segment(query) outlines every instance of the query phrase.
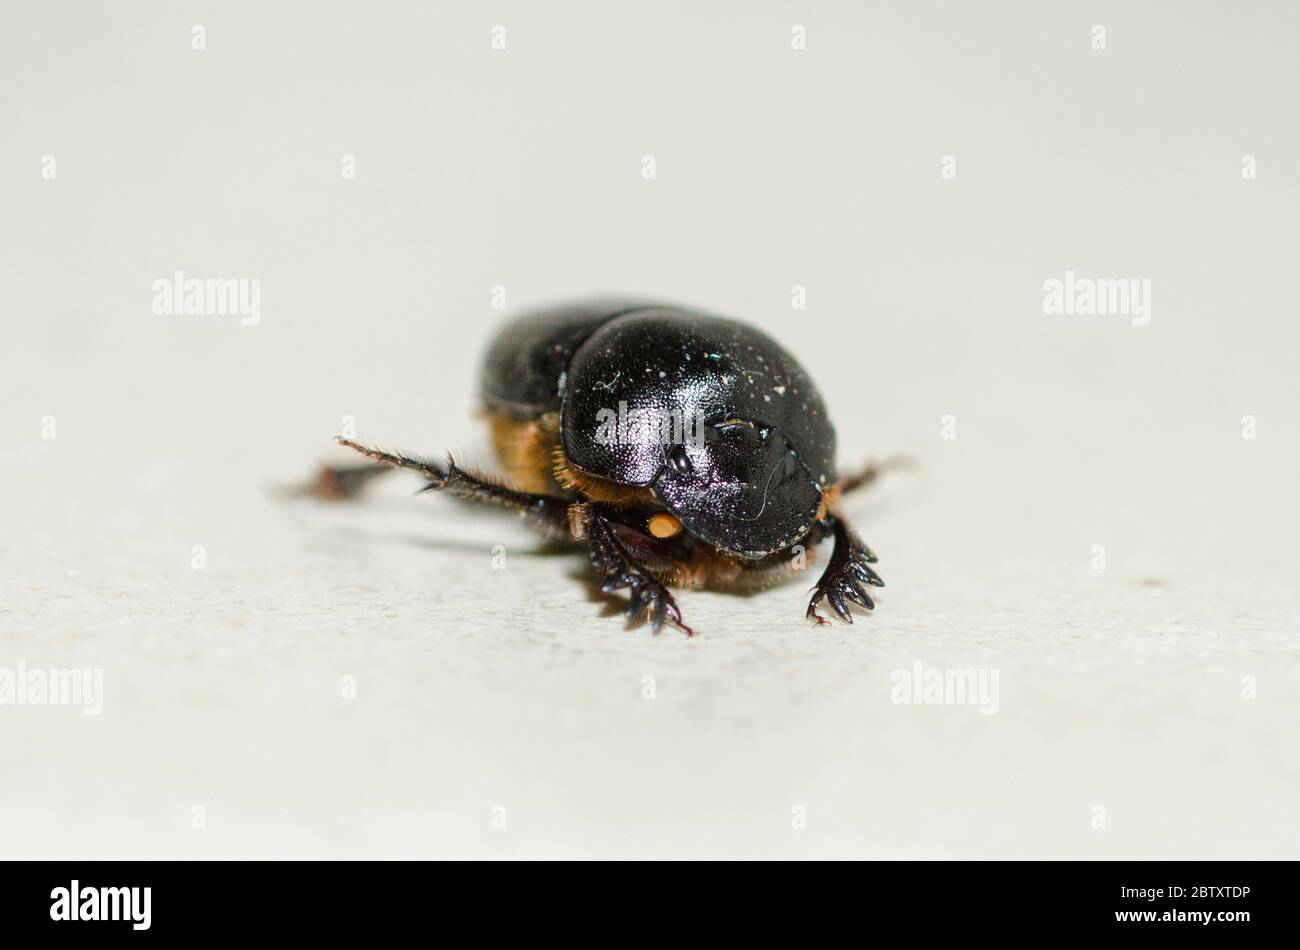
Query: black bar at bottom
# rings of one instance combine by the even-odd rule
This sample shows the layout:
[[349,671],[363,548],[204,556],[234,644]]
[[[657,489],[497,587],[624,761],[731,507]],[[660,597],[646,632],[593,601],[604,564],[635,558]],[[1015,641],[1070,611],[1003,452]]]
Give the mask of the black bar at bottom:
[[512,933],[546,939],[595,934],[610,940],[637,933],[667,941],[715,933],[734,940],[748,933],[770,939],[776,927],[807,939],[837,931],[868,941],[899,931],[927,940],[938,936],[1063,935],[1232,939],[1295,931],[1295,863],[1286,862],[625,862],[154,862],[0,862],[0,931],[7,937],[105,937],[278,935],[336,940],[422,932],[434,939],[466,930],[477,940]]

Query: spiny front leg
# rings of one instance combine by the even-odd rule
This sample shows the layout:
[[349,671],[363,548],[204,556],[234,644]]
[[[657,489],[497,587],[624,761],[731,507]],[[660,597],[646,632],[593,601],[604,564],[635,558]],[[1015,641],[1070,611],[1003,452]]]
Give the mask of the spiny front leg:
[[827,625],[831,622],[818,613],[817,606],[824,598],[838,617],[848,623],[854,622],[846,599],[866,609],[874,609],[874,603],[861,585],[884,587],[884,582],[871,567],[877,560],[876,556],[847,525],[841,516],[830,515],[821,523],[832,531],[834,538],[834,549],[830,560],[816,587],[807,609],[806,616],[820,625]]
[[637,563],[617,536],[613,520],[597,505],[581,504],[573,507],[573,529],[575,537],[586,537],[591,562],[596,569],[606,575],[601,590],[608,593],[625,587],[629,589],[630,600],[624,614],[631,619],[644,613],[648,616],[653,630],[657,632],[667,618],[690,637],[694,631],[683,623],[679,607],[667,588],[645,568]]
[[405,453],[384,451],[338,436],[335,441],[385,465],[417,471],[430,482],[419,491],[439,491],[464,501],[493,505],[520,513],[530,526],[549,538],[556,539],[569,537],[568,500],[559,497],[518,491],[480,474],[460,468],[450,456],[443,465],[423,457]]

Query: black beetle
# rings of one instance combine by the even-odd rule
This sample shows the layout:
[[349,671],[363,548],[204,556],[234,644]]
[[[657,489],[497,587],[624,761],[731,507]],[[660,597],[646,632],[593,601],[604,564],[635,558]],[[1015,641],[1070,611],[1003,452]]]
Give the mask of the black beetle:
[[[604,575],[603,591],[629,588],[628,618],[646,613],[657,631],[667,618],[690,634],[666,585],[753,590],[783,579],[819,542],[833,537],[834,549],[805,613],[819,624],[829,623],[816,609],[824,598],[838,617],[853,622],[848,600],[870,610],[874,605],[863,585],[884,586],[872,565],[877,558],[848,526],[838,508],[842,494],[873,481],[880,466],[840,480],[835,465],[836,436],[821,398],[805,370],[771,338],[743,322],[670,306],[631,300],[597,300],[534,311],[507,323],[490,345],[483,368],[481,395],[509,484],[458,467],[399,452],[382,451],[341,437],[336,440],[388,466],[415,469],[430,482],[424,489],[515,510],[547,537],[585,541],[592,564]],[[323,470],[313,492],[332,497],[350,496],[382,466]]]

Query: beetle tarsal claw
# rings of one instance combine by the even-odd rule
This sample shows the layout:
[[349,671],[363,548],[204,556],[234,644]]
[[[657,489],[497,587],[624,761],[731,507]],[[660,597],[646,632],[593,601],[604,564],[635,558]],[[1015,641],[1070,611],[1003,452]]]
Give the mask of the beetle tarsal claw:
[[817,584],[806,613],[807,617],[821,626],[830,622],[816,611],[818,606],[824,599],[836,617],[847,623],[853,623],[850,602],[870,611],[876,606],[863,585],[883,587],[885,583],[870,565],[875,559],[874,554],[847,526],[841,518],[834,516],[832,525],[835,539],[835,548],[827,567]]
[[589,557],[594,567],[605,575],[601,585],[602,592],[611,593],[626,587],[629,591],[629,600],[623,612],[630,620],[645,615],[654,631],[660,630],[666,621],[670,621],[688,635],[693,635],[693,631],[682,622],[680,609],[665,585],[645,568],[636,563],[618,538],[606,515],[588,506],[582,512],[589,549]]

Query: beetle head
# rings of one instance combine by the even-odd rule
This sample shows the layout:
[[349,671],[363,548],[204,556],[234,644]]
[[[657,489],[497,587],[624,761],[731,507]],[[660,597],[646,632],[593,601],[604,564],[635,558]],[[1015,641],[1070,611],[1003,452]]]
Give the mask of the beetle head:
[[754,559],[791,546],[808,532],[822,507],[822,489],[796,451],[776,428],[757,422],[733,419],[704,428],[703,438],[685,440],[681,444],[665,446],[666,465],[654,485],[655,494],[691,534],[731,554]]

